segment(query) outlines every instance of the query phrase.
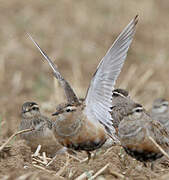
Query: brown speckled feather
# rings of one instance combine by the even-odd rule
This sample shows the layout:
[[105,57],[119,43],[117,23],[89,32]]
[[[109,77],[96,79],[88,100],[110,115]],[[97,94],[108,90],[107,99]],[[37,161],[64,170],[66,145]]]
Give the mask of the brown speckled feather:
[[[128,154],[140,161],[146,162],[147,161],[153,161],[161,157],[162,157],[162,153],[160,151],[153,143],[149,138],[149,136],[153,138],[165,151],[168,151],[169,147],[169,135],[165,128],[158,122],[151,119],[151,118],[143,108],[142,112],[139,105],[137,110],[137,103],[136,106],[132,108],[129,112],[127,116],[125,116],[119,125],[119,129],[118,134],[122,145]],[[135,112],[132,110],[136,110]]]

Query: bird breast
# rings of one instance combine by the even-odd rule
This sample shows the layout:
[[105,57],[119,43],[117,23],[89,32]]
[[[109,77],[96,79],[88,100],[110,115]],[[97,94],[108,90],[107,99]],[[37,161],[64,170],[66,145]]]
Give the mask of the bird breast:
[[92,123],[92,122],[88,120],[86,116],[82,114],[80,114],[80,115],[72,120],[73,119],[68,119],[70,118],[63,120],[62,118],[62,121],[56,120],[54,127],[54,133],[56,138],[59,142],[61,144],[64,146],[77,150],[94,150],[98,148],[102,145],[103,145],[107,138],[107,136],[104,127],[99,123]]
[[134,121],[126,121],[124,118],[124,121],[123,119],[119,125],[118,133],[120,138],[127,138],[131,139],[133,136],[134,138],[139,135],[141,141],[144,135],[142,134],[144,134],[143,129],[140,125],[141,124],[138,124]]
[[83,118],[85,118],[81,115],[83,114],[77,113],[68,113],[70,114],[65,115],[67,114],[62,114],[58,115],[58,116],[54,124],[54,132],[56,136],[67,137],[73,136],[79,132],[82,126],[83,122]]

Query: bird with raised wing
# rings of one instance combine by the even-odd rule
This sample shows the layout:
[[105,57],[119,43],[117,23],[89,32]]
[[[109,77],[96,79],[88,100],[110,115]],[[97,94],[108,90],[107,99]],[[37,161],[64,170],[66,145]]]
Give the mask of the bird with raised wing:
[[101,147],[106,141],[110,135],[114,140],[114,141],[118,141],[118,139],[115,135],[115,130],[113,126],[113,120],[110,113],[110,108],[112,105],[112,91],[114,88],[116,80],[119,75],[127,55],[128,50],[134,37],[136,25],[138,21],[137,15],[125,28],[115,41],[106,54],[102,59],[98,66],[96,71],[93,76],[84,101],[79,101],[79,100],[67,81],[63,77],[58,70],[54,64],[50,59],[40,47],[33,39],[30,35],[29,35],[32,40],[52,69],[56,78],[57,78],[64,90],[67,98],[67,103],[58,105],[57,110],[54,114],[56,118],[54,125],[54,133],[56,138],[62,145],[75,150],[83,150],[87,152],[90,157],[90,152]]

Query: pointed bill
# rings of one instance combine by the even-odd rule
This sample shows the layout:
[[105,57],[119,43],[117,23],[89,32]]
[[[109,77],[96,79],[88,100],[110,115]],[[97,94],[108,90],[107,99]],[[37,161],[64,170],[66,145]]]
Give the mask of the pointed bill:
[[61,85],[65,92],[65,93],[68,103],[73,104],[71,103],[75,104],[79,104],[78,98],[76,96],[73,90],[69,84],[63,77],[60,73],[55,65],[52,61],[47,55],[40,47],[37,43],[32,37],[29,33],[28,35],[29,37],[33,42],[43,56],[48,63],[51,68],[52,68],[54,75]]
[[109,131],[114,132],[115,130],[113,127],[113,121],[109,112],[110,112],[110,108],[112,104],[112,92],[114,88],[116,80],[120,73],[123,65],[126,58],[129,47],[133,39],[135,31],[135,27],[138,21],[138,16],[136,16],[125,28],[115,41],[104,57],[102,59],[96,70],[92,79],[86,95],[85,102],[86,105],[85,112],[88,118],[95,122],[98,121],[106,127]]

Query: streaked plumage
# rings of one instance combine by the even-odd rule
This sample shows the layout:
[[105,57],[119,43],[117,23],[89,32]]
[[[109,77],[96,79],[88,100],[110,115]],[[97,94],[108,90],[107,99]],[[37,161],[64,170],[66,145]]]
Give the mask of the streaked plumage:
[[127,91],[123,89],[115,89],[114,91],[113,89],[112,102],[111,112],[110,112],[113,119],[113,125],[116,129],[118,132],[118,128],[119,124],[123,118],[125,116],[126,116],[129,110],[130,106],[135,104],[135,103],[130,97]]
[[32,151],[35,151],[37,147],[40,144],[42,146],[41,151],[44,151],[51,156],[55,155],[55,154],[61,147],[57,142],[53,134],[53,129],[52,131],[53,126],[53,122],[48,118],[45,116],[44,116],[41,114],[37,103],[33,102],[25,102],[22,107],[22,113],[21,111],[22,119],[20,125],[20,130],[28,129],[30,128],[34,128],[34,130],[30,132],[24,133],[20,135],[22,139],[25,139],[28,145],[31,147]]
[[129,110],[126,116],[124,116],[123,120],[120,122],[118,130],[118,136],[120,140],[123,147],[127,153],[138,160],[142,162],[150,162],[155,160],[163,156],[161,152],[153,143],[149,138],[149,136],[153,138],[165,151],[168,151],[169,147],[169,135],[165,128],[158,122],[154,120],[152,120],[148,113],[147,113],[141,105],[137,104],[133,105],[131,105]]

